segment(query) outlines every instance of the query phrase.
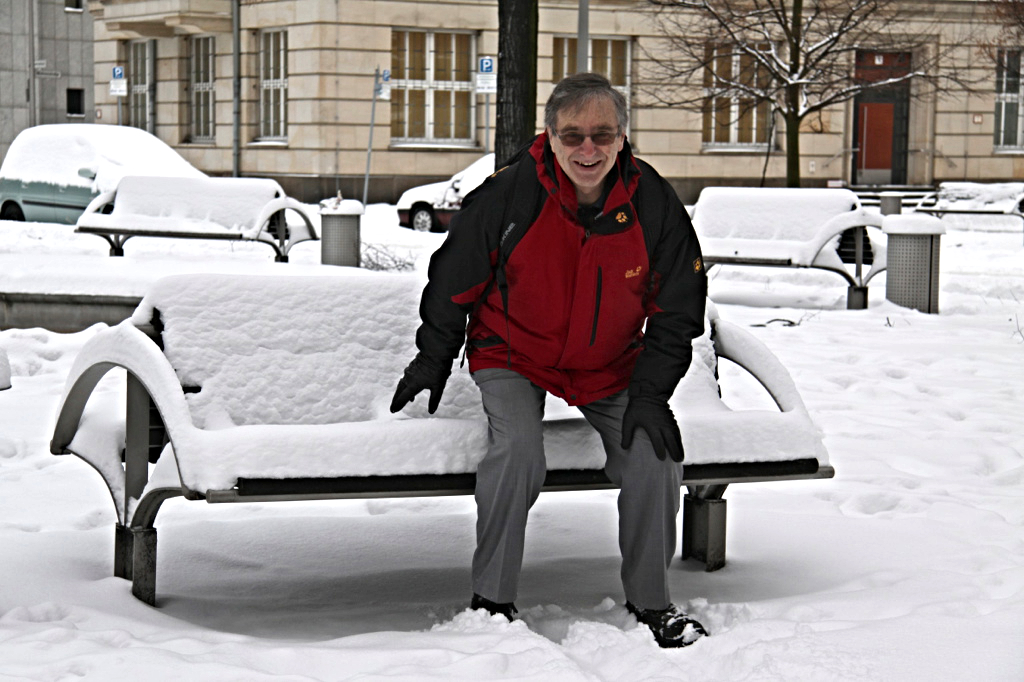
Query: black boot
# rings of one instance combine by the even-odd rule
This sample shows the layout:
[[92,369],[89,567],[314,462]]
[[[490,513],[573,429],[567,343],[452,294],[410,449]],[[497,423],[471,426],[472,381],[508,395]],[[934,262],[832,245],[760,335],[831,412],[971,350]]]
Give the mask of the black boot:
[[674,604],[663,610],[641,609],[628,602],[625,609],[635,616],[638,622],[649,627],[657,643],[663,648],[675,648],[687,646],[697,641],[700,637],[709,635],[701,623],[691,618]]
[[497,603],[487,599],[477,594],[473,594],[470,608],[474,610],[482,609],[487,611],[492,615],[502,615],[511,623],[517,610],[513,603]]

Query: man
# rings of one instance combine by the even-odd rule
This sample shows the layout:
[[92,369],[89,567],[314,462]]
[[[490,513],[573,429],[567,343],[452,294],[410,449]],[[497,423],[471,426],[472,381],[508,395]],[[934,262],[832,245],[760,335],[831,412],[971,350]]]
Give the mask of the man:
[[632,156],[625,134],[628,118],[625,99],[599,74],[577,74],[558,83],[545,107],[545,131],[464,201],[444,243],[432,257],[420,309],[422,323],[416,334],[418,353],[399,382],[390,410],[397,413],[423,389],[430,390],[428,412],[434,413],[464,339],[472,375],[480,390],[489,425],[489,448],[476,473],[477,545],[472,567],[473,607],[513,619],[528,511],[539,494],[546,472],[541,426],[546,391],[577,406],[603,439],[608,477],[619,487],[619,537],[626,608],[651,630],[661,647],[686,646],[707,632],[670,601],[667,570],[674,553],[683,453],[680,431],[667,401],[691,362],[691,340],[703,332],[707,283],[698,242],[688,216],[671,187],[648,165]]

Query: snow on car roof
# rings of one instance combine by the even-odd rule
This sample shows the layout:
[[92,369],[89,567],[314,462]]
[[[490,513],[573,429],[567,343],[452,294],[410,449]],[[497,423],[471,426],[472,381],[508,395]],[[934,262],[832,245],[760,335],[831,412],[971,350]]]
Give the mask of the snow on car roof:
[[494,154],[490,153],[481,157],[462,170],[454,174],[449,180],[413,187],[402,194],[397,203],[398,208],[409,208],[415,203],[421,201],[426,202],[437,208],[446,208],[457,209],[461,204],[462,199],[471,191],[483,183],[494,171]]
[[[170,147],[146,131],[128,126],[93,124],[49,124],[25,129],[13,141],[0,169],[0,177],[31,182],[45,182],[66,186],[87,187],[95,191],[113,190],[122,176],[129,175],[169,175],[187,177],[205,177],[204,173],[195,168]],[[85,168],[95,173],[95,179],[79,176],[79,170]]]

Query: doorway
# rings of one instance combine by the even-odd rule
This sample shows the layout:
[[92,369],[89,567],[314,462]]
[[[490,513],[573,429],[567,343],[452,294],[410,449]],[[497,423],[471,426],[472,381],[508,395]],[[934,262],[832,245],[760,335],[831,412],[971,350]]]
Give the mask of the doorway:
[[[879,87],[861,93],[854,99],[854,122],[853,137],[854,147],[852,176],[856,185],[901,185],[907,182],[907,166],[910,92],[909,83],[901,83],[896,85]],[[859,82],[877,82],[905,75],[911,71],[911,53],[875,52],[861,51],[857,53],[855,77]]]

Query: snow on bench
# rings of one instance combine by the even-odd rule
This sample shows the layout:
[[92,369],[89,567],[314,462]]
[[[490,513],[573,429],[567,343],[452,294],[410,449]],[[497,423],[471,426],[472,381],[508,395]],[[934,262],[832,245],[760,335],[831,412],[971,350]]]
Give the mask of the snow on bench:
[[[880,228],[882,216],[862,208],[858,196],[846,189],[709,187],[702,190],[694,207],[693,223],[699,238],[705,262],[708,266],[725,264],[826,269],[841,275],[849,284],[848,308],[863,308],[867,306],[866,285],[873,277],[886,268],[886,246],[884,238],[877,229],[866,230],[872,257],[870,270],[865,277],[862,271],[867,262],[865,245],[855,246],[853,275],[848,271],[839,252],[840,237],[851,228]],[[858,243],[864,238],[864,232],[856,230],[854,237]]]
[[[198,178],[126,176],[120,180],[116,189],[99,194],[89,205],[77,221],[76,232],[100,235],[109,242],[112,256],[123,256],[124,241],[135,236],[204,239],[260,241],[274,248],[276,261],[287,262],[290,249],[297,243],[318,237],[304,205],[288,196],[275,180],[260,178]],[[287,224],[285,210],[294,211],[302,221]]]
[[956,227],[971,229],[997,229],[1007,222],[1004,218],[1012,218],[1021,220],[1020,226],[1024,227],[1024,183],[1016,182],[998,183],[942,182],[937,193],[929,194],[915,206],[904,208],[904,212],[910,211],[934,215]]
[[[150,603],[155,603],[155,519],[161,503],[172,496],[227,502],[473,493],[475,467],[485,452],[487,431],[478,390],[466,371],[454,371],[437,414],[428,416],[424,399],[396,415],[388,410],[394,386],[415,350],[413,341],[422,282],[419,276],[362,273],[336,277],[238,277],[213,275],[169,277],[156,282],[131,319],[95,334],[78,355],[68,378],[51,444],[53,454],[76,454],[95,468],[105,480],[117,509],[115,575],[133,579],[133,594]],[[694,361],[671,402],[680,420],[686,454],[683,555],[704,559],[709,571],[724,565],[725,487],[732,482],[832,477],[826,451],[790,376],[775,357],[749,333],[721,319],[709,301],[708,331],[694,342]],[[549,490],[612,487],[603,471],[604,456],[599,437],[576,409],[549,397],[545,426]],[[729,358],[752,373],[769,392],[780,410],[731,410],[721,399],[716,378],[718,357]],[[127,399],[110,402],[111,391],[93,391],[101,377],[116,366],[127,370]]]

